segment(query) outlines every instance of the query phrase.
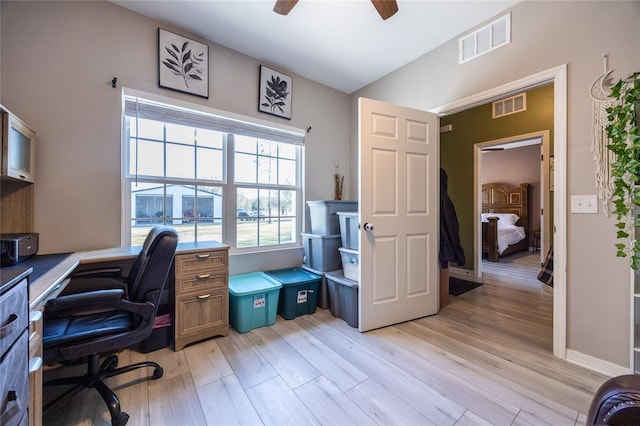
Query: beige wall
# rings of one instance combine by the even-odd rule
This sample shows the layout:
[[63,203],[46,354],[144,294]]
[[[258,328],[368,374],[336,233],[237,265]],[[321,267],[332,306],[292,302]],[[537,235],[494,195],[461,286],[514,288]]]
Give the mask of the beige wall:
[[[525,1],[512,8],[512,44],[462,65],[458,64],[458,45],[456,39],[421,57],[351,96],[351,144],[352,161],[351,176],[352,194],[357,192],[357,97],[362,96],[425,110],[432,109],[563,64],[568,64],[568,146],[567,195],[596,194],[593,155],[590,151],[591,125],[591,101],[588,90],[594,79],[603,72],[603,53],[609,53],[609,65],[618,79],[640,68],[640,2],[618,2],[614,1],[548,2]],[[630,287],[628,261],[615,256],[615,238],[614,219],[602,215],[568,214],[567,245],[567,346],[569,350],[625,367],[629,366]]]
[[[121,241],[121,138],[120,133],[121,87],[127,87],[304,129],[313,128],[306,138],[306,199],[333,199],[333,160],[341,158],[344,172],[348,166],[349,96],[293,74],[292,120],[286,120],[257,112],[259,61],[210,42],[209,100],[158,88],[157,49],[157,28],[161,27],[198,39],[183,29],[171,27],[107,2],[21,2],[1,1],[1,14],[2,103],[22,118],[37,131],[36,229],[41,235],[41,253],[69,251],[119,246]],[[266,268],[283,267],[301,260],[300,249],[288,260],[277,262],[281,257],[274,255]],[[232,263],[232,273],[262,268],[264,262],[258,259],[251,265]],[[110,88],[110,79],[118,77],[118,89]],[[349,199],[349,187],[347,174],[345,199]]]

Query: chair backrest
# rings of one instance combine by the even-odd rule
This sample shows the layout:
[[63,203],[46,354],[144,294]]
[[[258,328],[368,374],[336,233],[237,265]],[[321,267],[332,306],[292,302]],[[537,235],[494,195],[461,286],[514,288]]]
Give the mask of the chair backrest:
[[146,238],[141,250],[130,271],[128,278],[129,289],[128,290],[130,300],[138,302],[142,302],[148,300],[148,294],[154,290],[158,290],[154,300],[151,300],[157,307],[160,294],[164,286],[174,258],[178,240],[177,232],[173,228],[166,226],[158,226],[151,229]]

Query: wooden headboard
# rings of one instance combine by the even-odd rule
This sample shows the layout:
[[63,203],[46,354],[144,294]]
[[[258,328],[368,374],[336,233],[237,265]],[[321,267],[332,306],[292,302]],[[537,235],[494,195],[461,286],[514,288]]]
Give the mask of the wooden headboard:
[[512,213],[517,214],[520,218],[517,225],[524,227],[526,235],[529,236],[529,191],[530,184],[524,183],[517,187],[511,187],[507,185],[499,183],[488,183],[482,185],[482,213]]

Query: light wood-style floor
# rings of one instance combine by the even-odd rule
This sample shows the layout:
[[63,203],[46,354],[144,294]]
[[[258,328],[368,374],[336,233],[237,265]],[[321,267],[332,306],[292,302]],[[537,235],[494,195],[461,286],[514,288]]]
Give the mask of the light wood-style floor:
[[[500,266],[487,264],[484,270],[484,285],[457,297],[452,296],[450,303],[436,315],[362,334],[325,310],[287,321],[279,317],[275,325],[240,334],[232,330],[228,337],[213,339],[189,346],[180,352],[165,349],[145,355],[130,351],[120,353],[120,365],[147,359],[158,361],[165,369],[164,377],[156,381],[143,381],[143,371],[109,379],[108,385],[117,390],[124,410],[131,416],[129,424],[146,426],[259,424],[274,425],[366,425],[370,424],[395,425],[583,425],[592,394],[607,377],[554,358],[552,354],[552,291],[535,279],[539,266],[539,255],[525,254],[501,260]],[[45,412],[45,425],[110,425],[108,411],[94,390],[85,390],[70,401]]]

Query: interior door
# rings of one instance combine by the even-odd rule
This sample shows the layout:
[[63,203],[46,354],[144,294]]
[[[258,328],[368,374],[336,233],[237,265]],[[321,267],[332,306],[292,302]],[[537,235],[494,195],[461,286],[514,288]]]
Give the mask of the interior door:
[[370,99],[359,98],[359,172],[360,259],[359,324],[360,332],[434,314],[438,311],[439,183],[439,134],[438,117],[432,113],[388,104]]

